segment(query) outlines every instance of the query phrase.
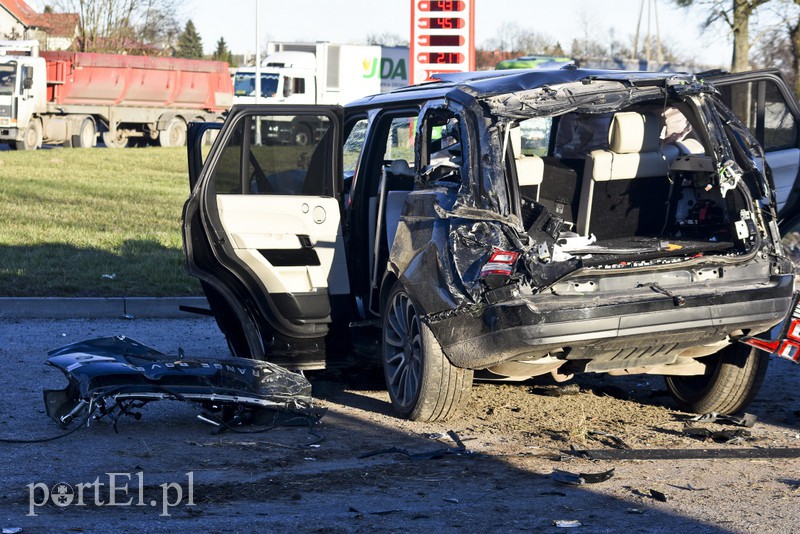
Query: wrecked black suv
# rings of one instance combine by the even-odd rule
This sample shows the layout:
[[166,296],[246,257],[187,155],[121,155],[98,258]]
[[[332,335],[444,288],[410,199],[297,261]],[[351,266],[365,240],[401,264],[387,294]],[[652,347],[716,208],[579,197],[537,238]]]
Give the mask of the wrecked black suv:
[[[203,163],[200,142],[209,124],[192,128],[189,151],[192,192],[184,210],[184,244],[189,272],[200,279],[213,313],[235,356],[263,359],[294,369],[313,369],[381,357],[392,404],[401,416],[422,420],[444,419],[457,413],[468,398],[473,378],[519,380],[548,373],[560,381],[580,372],[661,374],[679,405],[691,411],[732,413],[745,406],[758,391],[769,356],[740,342],[770,329],[784,318],[792,300],[795,273],[781,246],[781,224],[791,225],[798,206],[798,109],[780,77],[768,72],[709,80],[690,75],[566,69],[445,74],[437,81],[363,99],[345,107],[235,106]],[[279,127],[314,133],[306,145],[277,143],[273,130]]]

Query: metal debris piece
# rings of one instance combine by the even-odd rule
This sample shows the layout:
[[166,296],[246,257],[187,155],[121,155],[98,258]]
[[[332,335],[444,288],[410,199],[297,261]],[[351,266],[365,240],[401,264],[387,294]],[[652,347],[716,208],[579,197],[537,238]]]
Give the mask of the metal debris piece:
[[758,418],[756,415],[746,413],[740,417],[729,415],[721,414],[714,412],[695,416],[683,420],[694,422],[701,422],[731,424],[738,426],[750,428],[753,427]]
[[639,508],[628,508],[625,513],[628,514],[637,514],[639,515],[644,514],[644,510]]
[[454,504],[459,504],[459,500],[455,498],[444,498],[443,500],[446,502]]
[[775,458],[800,458],[800,448],[701,448],[697,449],[611,449],[579,450],[573,451],[577,456],[592,460],[662,460],[685,459],[713,459],[717,458],[736,459]]
[[415,461],[423,460],[440,459],[448,455],[453,455],[472,454],[466,448],[463,442],[455,431],[448,431],[447,435],[455,442],[456,446],[448,448],[442,448],[424,452],[417,453],[413,453],[405,449],[394,447],[364,453],[358,456],[359,459],[362,459],[378,455],[395,453],[402,454]]
[[610,470],[598,473],[573,473],[561,470],[555,470],[550,477],[557,482],[570,485],[577,485],[601,483],[608,480],[614,476],[614,468],[610,469]]
[[684,428],[684,434],[691,437],[702,440],[710,439],[718,443],[730,444],[743,442],[747,438],[751,437],[751,433],[743,429],[733,429],[714,431],[701,427],[688,426]]

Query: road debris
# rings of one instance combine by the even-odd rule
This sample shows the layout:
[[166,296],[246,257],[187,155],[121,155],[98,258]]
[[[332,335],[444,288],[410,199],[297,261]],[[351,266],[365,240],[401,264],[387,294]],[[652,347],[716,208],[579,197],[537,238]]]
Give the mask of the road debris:
[[600,431],[589,430],[586,435],[591,439],[605,443],[607,439],[614,446],[624,449],[631,449],[622,439],[615,435],[608,433]]
[[800,458],[800,448],[700,448],[696,449],[612,449],[576,450],[572,452],[580,457],[592,460],[663,460],[686,459],[747,459],[770,458]]
[[693,438],[699,439],[704,441],[710,439],[716,443],[731,444],[736,444],[741,443],[751,437],[751,433],[743,429],[733,429],[714,431],[702,427],[686,426],[683,431],[684,434]]
[[577,520],[553,520],[553,526],[561,528],[575,528],[583,526],[581,522]]
[[359,459],[367,458],[378,455],[395,453],[404,455],[413,461],[441,459],[449,455],[468,455],[473,453],[467,450],[463,442],[456,432],[452,431],[448,431],[447,435],[455,442],[456,447],[441,448],[425,452],[413,453],[405,449],[394,447],[364,453],[358,456]]
[[601,483],[608,480],[614,476],[614,468],[610,469],[610,470],[598,473],[576,473],[560,470],[556,470],[551,474],[551,478],[557,482],[570,485],[577,485]]
[[740,417],[729,415],[721,414],[714,412],[695,416],[682,420],[689,422],[715,423],[730,424],[748,428],[752,428],[757,421],[757,416],[752,414],[746,413]]
[[141,408],[149,402],[165,399],[193,402],[204,407],[201,419],[214,425],[219,432],[243,425],[266,425],[270,427],[297,424],[311,425],[319,421],[326,410],[314,407],[311,396],[311,385],[305,377],[268,362],[233,357],[215,358],[187,357],[181,350],[177,356],[166,354],[123,336],[77,342],[48,352],[48,364],[60,369],[69,381],[64,390],[44,390],[46,413],[56,421],[65,426],[82,416],[87,423],[106,416],[113,420],[115,429],[121,416],[129,416],[137,420],[142,416]]

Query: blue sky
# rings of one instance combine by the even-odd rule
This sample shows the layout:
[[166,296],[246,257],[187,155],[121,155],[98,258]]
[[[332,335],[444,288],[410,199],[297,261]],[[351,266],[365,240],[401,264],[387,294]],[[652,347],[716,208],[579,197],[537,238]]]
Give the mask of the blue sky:
[[[410,0],[260,0],[261,39],[344,42],[360,42],[370,33],[389,33],[408,35],[410,31]],[[555,38],[567,49],[574,38],[581,38],[588,32],[607,39],[610,29],[621,39],[634,35],[642,0],[559,0],[555,2],[542,0],[476,0],[476,44],[480,44],[495,35],[501,24],[511,22]],[[235,52],[253,51],[255,40],[255,0],[227,0],[223,11],[219,0],[184,0],[184,15],[193,19],[209,51],[221,35]],[[703,16],[677,7],[670,0],[658,0],[658,16],[662,39],[672,42],[682,54],[708,64],[729,64],[731,52],[728,35],[723,27],[702,31],[699,23]],[[651,19],[651,31],[655,35],[655,15]],[[646,11],[641,32],[646,32]]]
[[[390,33],[408,36],[410,29],[410,0],[260,0],[261,40],[308,41],[324,40],[342,43],[359,43],[370,33]],[[495,36],[502,24],[511,22],[557,39],[567,51],[573,38],[581,38],[588,33],[602,41],[608,38],[610,29],[620,41],[634,35],[642,0],[559,0],[555,2],[542,0],[476,0],[476,45]],[[224,37],[234,53],[254,52],[255,46],[255,0],[183,0],[183,7],[179,15],[181,19],[192,19],[201,35],[206,52],[210,53],[219,37]],[[731,52],[729,34],[722,26],[703,31],[700,27],[703,14],[675,7],[671,0],[658,0],[658,16],[662,39],[671,43],[683,56],[692,57],[707,65],[729,65]],[[32,5],[41,9],[45,0],[28,0]],[[645,11],[641,32],[645,33],[647,15]],[[651,16],[651,30],[655,35],[655,17]]]

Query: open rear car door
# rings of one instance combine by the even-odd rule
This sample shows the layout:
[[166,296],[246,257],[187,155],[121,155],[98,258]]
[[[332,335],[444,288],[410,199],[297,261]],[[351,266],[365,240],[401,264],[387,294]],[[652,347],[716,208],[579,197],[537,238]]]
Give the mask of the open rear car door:
[[[189,148],[191,195],[184,207],[183,237],[188,271],[200,279],[212,311],[235,356],[265,359],[293,369],[314,368],[324,363],[325,339],[332,319],[331,298],[350,294],[340,220],[342,107],[331,106],[234,106],[203,165],[201,161],[203,131],[192,132]],[[308,133],[300,144],[293,131]]]
[[775,189],[780,231],[784,234],[797,229],[800,222],[800,107],[789,86],[777,70],[765,70],[731,74],[718,74],[702,76],[720,90],[726,104],[749,129],[764,149],[767,163],[771,169]]

